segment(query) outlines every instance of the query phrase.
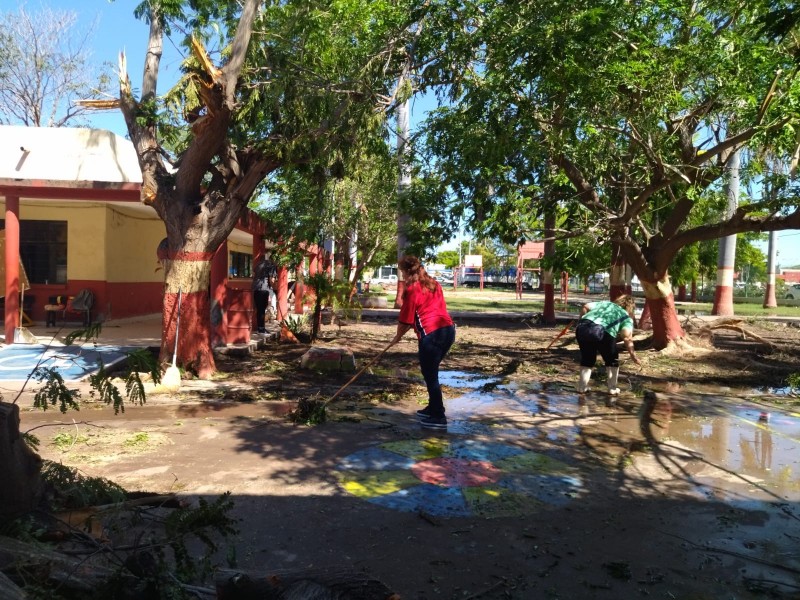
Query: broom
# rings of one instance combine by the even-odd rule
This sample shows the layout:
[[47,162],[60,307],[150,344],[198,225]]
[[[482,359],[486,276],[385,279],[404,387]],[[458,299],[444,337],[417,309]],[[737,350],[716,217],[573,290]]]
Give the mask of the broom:
[[20,293],[20,326],[14,329],[14,343],[30,344],[34,344],[38,343],[38,338],[24,326],[23,315],[24,317],[24,286],[21,286]]
[[181,376],[180,371],[176,365],[178,341],[180,322],[180,318],[182,295],[182,290],[179,288],[175,339],[172,363],[166,370],[161,379],[161,383],[165,387],[177,390],[180,388],[181,382]]
[[390,342],[382,351],[371,359],[348,381],[332,396],[326,400],[321,401],[316,398],[303,398],[298,403],[297,409],[290,414],[290,418],[295,422],[313,423],[317,424],[325,421],[327,417],[326,411],[328,405],[346,389],[351,384],[371,366],[375,364],[392,346],[394,342]]

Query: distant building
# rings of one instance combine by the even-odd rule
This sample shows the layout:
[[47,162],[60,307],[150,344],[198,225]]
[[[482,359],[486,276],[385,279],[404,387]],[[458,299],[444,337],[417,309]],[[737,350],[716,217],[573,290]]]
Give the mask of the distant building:
[[787,284],[794,283],[800,283],[800,265],[792,268],[783,268],[780,275]]

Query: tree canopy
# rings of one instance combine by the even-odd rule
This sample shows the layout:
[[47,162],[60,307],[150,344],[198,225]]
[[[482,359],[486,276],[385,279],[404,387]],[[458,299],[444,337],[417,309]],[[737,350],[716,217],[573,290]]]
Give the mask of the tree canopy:
[[[796,148],[798,86],[792,40],[779,41],[764,34],[758,24],[769,6],[760,2],[651,2],[579,1],[568,6],[532,0],[513,2],[473,2],[458,15],[457,25],[431,45],[448,49],[427,67],[427,80],[446,85],[455,102],[434,113],[428,121],[423,181],[436,182],[425,190],[438,199],[442,214],[469,215],[472,228],[510,240],[534,237],[540,228],[538,218],[548,198],[558,197],[570,216],[560,236],[587,234],[597,243],[620,242],[627,260],[645,280],[661,280],[679,249],[691,243],[730,234],[800,226],[791,178],[772,175],[758,158],[766,147],[789,161]],[[707,214],[707,203],[716,201],[727,161],[735,150],[744,150],[743,183],[772,178],[782,191],[770,199],[752,198],[729,219],[693,220],[697,210]],[[567,186],[570,194],[553,194]]]

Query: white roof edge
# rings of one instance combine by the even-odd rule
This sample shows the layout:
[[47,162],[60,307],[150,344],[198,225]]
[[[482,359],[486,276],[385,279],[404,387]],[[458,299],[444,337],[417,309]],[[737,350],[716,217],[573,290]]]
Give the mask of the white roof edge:
[[30,180],[49,180],[71,182],[88,182],[141,183],[142,179],[137,157],[132,142],[108,130],[65,127],[56,128],[48,127],[0,126],[0,178]]

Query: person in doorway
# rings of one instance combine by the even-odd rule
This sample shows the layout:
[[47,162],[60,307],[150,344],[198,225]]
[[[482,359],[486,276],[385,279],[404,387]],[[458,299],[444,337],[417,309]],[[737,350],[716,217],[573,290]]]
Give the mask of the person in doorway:
[[427,274],[418,258],[413,256],[403,256],[398,263],[405,285],[402,305],[398,319],[397,332],[389,346],[396,344],[413,327],[418,339],[418,355],[420,367],[426,384],[429,404],[417,412],[422,427],[429,429],[447,430],[447,422],[439,378],[439,365],[455,341],[455,325],[447,310],[446,304],[440,284]]
[[275,265],[269,257],[261,257],[257,263],[254,270],[252,284],[253,297],[256,314],[257,328],[258,333],[266,333],[265,316],[268,309],[275,315],[276,296],[274,288],[277,281],[277,269]]
[[630,295],[621,295],[613,301],[591,302],[583,305],[580,319],[576,328],[576,337],[580,350],[580,366],[578,392],[582,394],[588,390],[592,369],[596,363],[598,353],[602,356],[607,370],[607,387],[610,395],[617,395],[621,392],[617,386],[619,370],[619,352],[616,339],[621,338],[635,364],[641,364],[635,354],[632,337],[634,326],[634,317],[635,303]]

